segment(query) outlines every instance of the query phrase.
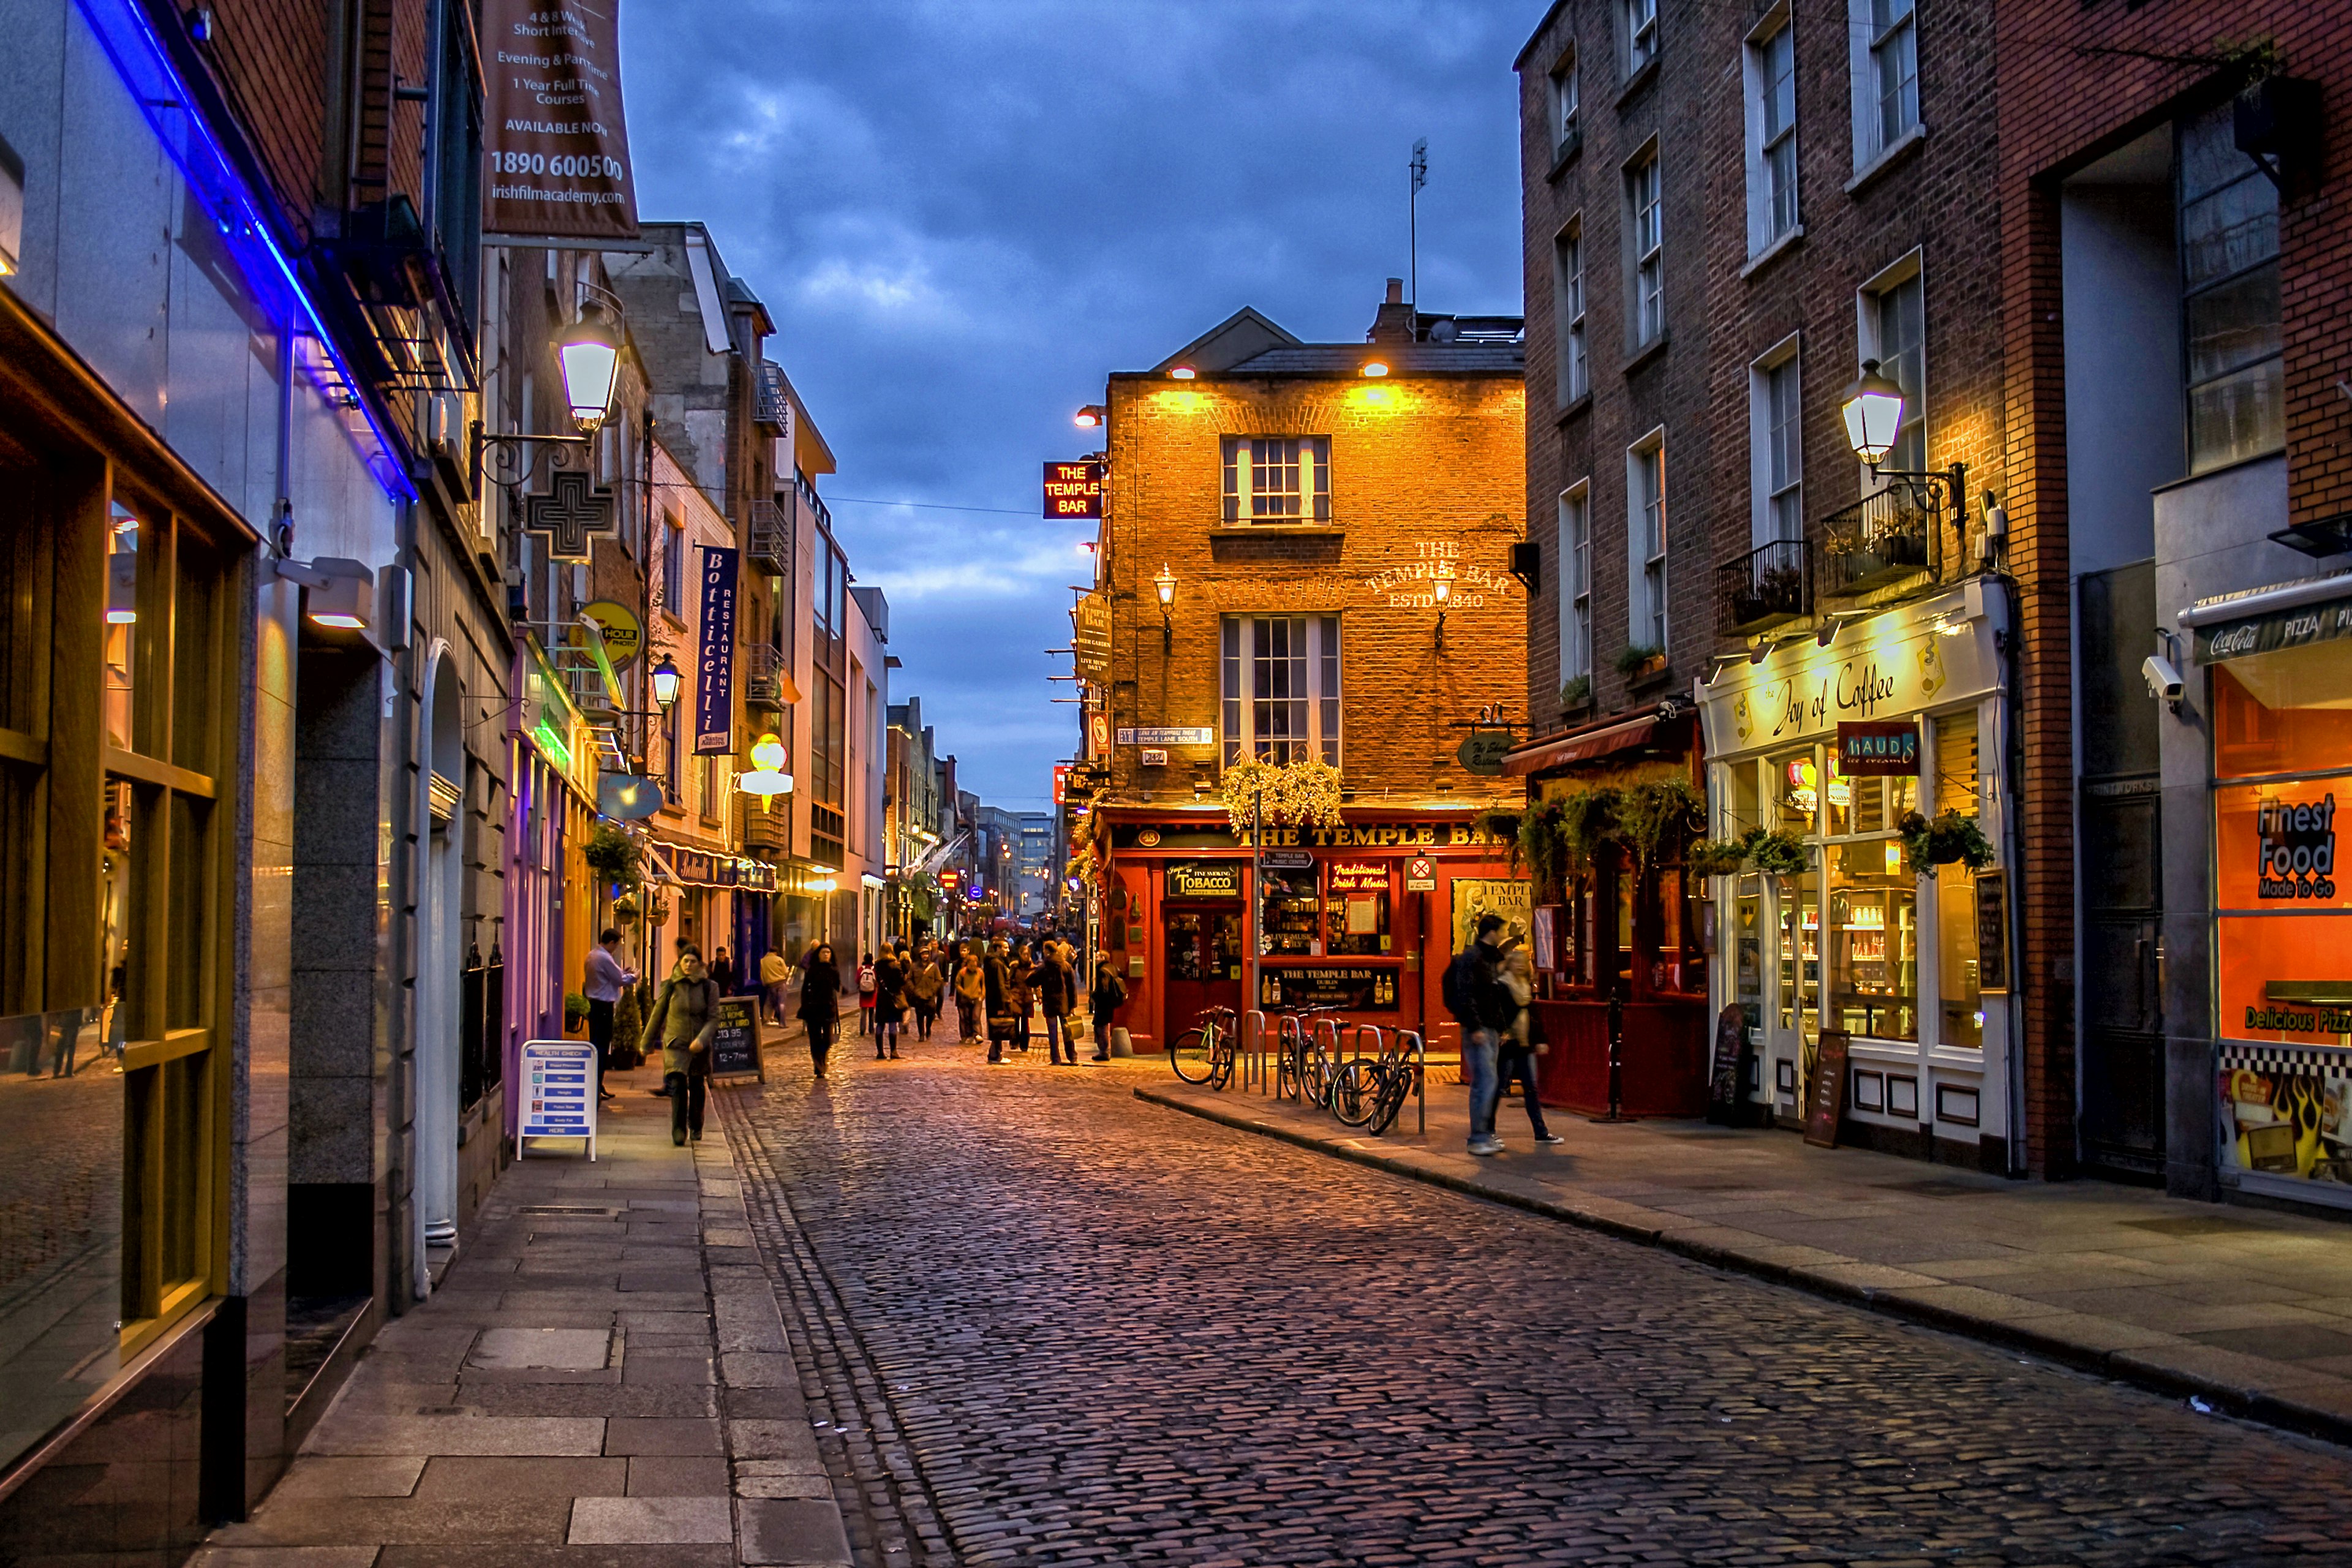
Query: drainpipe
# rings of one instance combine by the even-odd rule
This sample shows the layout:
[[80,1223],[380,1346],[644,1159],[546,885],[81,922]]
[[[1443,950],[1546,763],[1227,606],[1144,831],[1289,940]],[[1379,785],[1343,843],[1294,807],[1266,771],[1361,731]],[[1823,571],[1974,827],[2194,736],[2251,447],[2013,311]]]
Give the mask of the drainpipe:
[[2025,1152],[2024,1037],[2024,940],[2021,913],[2025,865],[2023,824],[2024,771],[2021,724],[2021,588],[2011,572],[1997,569],[1985,574],[2003,591],[2007,624],[1998,635],[2002,665],[2004,778],[2010,795],[2003,814],[2009,864],[2004,913],[2005,939],[2010,945],[2006,1092],[2009,1133],[2005,1173],[2013,1180],[2028,1174]]

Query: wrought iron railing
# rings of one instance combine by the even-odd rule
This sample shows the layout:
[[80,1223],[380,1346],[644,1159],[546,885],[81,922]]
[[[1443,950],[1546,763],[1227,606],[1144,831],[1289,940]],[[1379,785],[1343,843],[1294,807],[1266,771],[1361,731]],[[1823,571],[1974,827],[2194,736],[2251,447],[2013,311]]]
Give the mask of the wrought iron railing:
[[753,500],[750,506],[748,549],[752,566],[774,577],[789,577],[793,552],[792,520],[782,508],[769,500]]
[[1881,489],[1823,519],[1820,526],[1822,592],[1832,596],[1860,595],[1916,576],[1937,577],[1945,556],[1945,535],[1958,522],[1958,500],[1965,492],[1957,469],[1950,475],[1937,473],[1894,477]]
[[741,667],[744,673],[744,698],[748,703],[775,709],[785,707],[783,663],[780,651],[766,643],[753,643],[741,647]]
[[763,362],[758,367],[755,387],[755,421],[778,434],[782,434],[789,421],[789,395],[782,369],[772,362]]
[[1807,616],[1812,611],[1813,580],[1811,552],[1805,540],[1777,540],[1720,564],[1717,570],[1717,627],[1722,636],[1746,636]]

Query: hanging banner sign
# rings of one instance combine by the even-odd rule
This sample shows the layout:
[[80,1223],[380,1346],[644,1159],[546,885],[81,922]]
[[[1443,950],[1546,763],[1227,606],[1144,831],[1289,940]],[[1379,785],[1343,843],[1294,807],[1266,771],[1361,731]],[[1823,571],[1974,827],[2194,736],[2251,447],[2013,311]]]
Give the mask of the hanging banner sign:
[[588,1042],[564,1039],[536,1039],[521,1042],[520,1071],[524,1095],[518,1117],[518,1153],[524,1152],[529,1139],[554,1137],[584,1139],[589,1160],[594,1160],[597,1121],[595,1049]]
[[733,752],[732,725],[733,705],[732,662],[735,637],[738,552],[732,548],[704,547],[700,580],[700,606],[694,751],[696,754],[724,754]]
[[1916,776],[1919,771],[1919,731],[1916,720],[1895,721],[1841,721],[1836,728],[1838,772],[1845,777],[1888,776]]
[[635,240],[639,230],[620,80],[617,0],[593,9],[575,0],[484,0],[480,16],[480,45],[485,87],[483,228],[489,236],[598,240]]
[[1047,462],[1044,464],[1043,498],[1043,515],[1047,518],[1099,520],[1102,515],[1102,468],[1098,463],[1082,462]]

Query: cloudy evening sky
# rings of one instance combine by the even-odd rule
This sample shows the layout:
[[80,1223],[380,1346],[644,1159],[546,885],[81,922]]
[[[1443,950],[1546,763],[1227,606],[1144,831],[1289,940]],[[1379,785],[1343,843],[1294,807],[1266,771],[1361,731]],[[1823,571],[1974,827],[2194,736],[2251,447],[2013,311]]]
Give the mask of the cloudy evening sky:
[[[1413,138],[1429,138],[1432,176],[1421,202],[1421,300],[1432,310],[1515,313],[1521,307],[1514,55],[1543,13],[1543,0],[634,0],[623,9],[624,80],[644,216],[706,220],[729,267],[750,282],[777,322],[770,353],[786,366],[837,458],[839,473],[820,482],[858,580],[884,587],[892,606],[893,700],[917,693],[943,748],[959,755],[962,785],[1011,810],[1045,805],[1050,763],[1075,748],[1066,671],[1068,585],[1091,580],[1082,528],[1039,518],[1040,463],[1093,449],[1070,416],[1099,396],[1107,372],[1151,364],[1246,303],[1308,340],[1360,341],[1386,277],[1406,271],[1405,167]],[[930,509],[853,504],[844,497],[930,503]]]

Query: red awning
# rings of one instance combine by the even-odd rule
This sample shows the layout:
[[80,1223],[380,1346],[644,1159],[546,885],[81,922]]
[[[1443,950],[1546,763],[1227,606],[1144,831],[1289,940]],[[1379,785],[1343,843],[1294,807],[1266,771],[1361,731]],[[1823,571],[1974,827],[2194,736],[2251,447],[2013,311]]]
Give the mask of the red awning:
[[1527,775],[1650,744],[1660,721],[1655,713],[1596,729],[1541,741],[1506,755],[1502,772],[1511,775]]

